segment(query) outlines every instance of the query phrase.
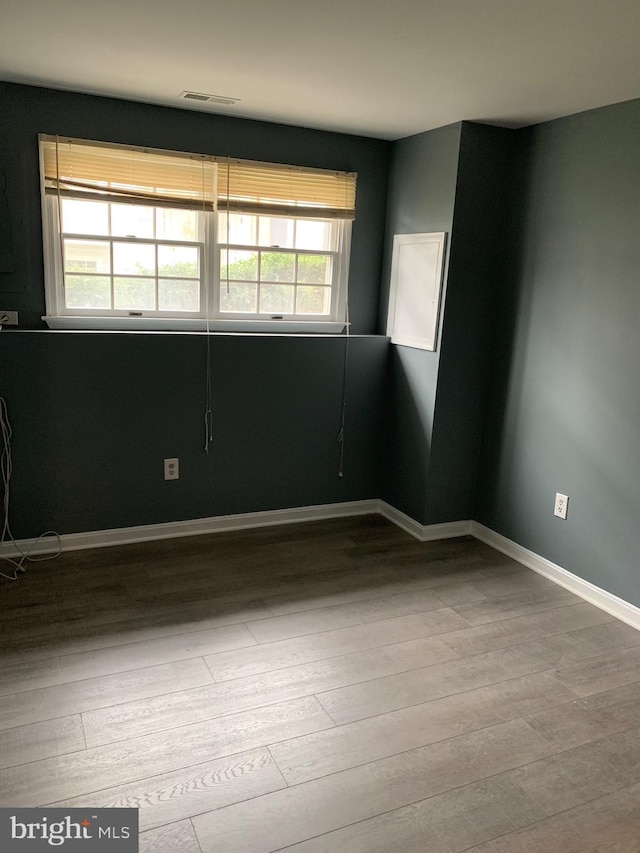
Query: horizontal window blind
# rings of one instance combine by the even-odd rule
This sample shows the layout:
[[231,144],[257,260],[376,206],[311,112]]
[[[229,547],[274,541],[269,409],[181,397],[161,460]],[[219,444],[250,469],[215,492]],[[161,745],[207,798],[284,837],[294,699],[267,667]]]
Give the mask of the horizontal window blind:
[[201,209],[307,217],[353,219],[355,214],[356,174],[352,173],[257,162],[205,155],[161,151],[47,136],[41,136],[45,192],[145,204],[156,204]]
[[238,160],[219,160],[218,167],[218,196],[220,208],[267,215],[288,214],[298,217],[309,217],[353,219],[355,214],[356,174],[352,173],[322,170]]
[[41,137],[45,191],[115,201],[175,205],[193,209],[214,208],[216,203],[215,182],[215,164],[200,156],[169,153],[51,137]]

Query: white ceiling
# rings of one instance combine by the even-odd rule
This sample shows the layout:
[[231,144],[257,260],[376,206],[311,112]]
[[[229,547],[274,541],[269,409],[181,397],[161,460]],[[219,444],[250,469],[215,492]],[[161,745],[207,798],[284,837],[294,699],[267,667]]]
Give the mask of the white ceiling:
[[393,139],[465,119],[514,126],[521,126],[640,96],[640,0],[395,0],[183,0],[0,0],[0,79],[184,107],[190,106],[176,99],[183,90],[240,98],[234,107],[193,106],[194,109]]

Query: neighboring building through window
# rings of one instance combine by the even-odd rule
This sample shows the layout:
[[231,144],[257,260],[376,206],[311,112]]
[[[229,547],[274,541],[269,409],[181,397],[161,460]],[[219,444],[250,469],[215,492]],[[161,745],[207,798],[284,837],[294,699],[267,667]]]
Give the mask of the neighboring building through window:
[[204,324],[252,328],[310,325],[333,332],[336,323],[344,327],[351,223],[355,210],[355,174],[126,147],[101,143],[41,137],[41,148],[47,320],[51,326],[104,327],[124,326],[170,328],[200,327]]

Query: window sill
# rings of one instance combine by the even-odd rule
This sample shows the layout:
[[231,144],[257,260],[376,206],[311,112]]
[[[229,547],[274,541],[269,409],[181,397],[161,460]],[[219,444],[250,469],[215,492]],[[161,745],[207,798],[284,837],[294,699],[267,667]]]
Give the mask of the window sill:
[[156,331],[201,332],[205,331],[238,333],[239,332],[259,333],[310,334],[340,334],[346,327],[345,322],[307,322],[260,320],[212,320],[208,322],[202,319],[170,318],[145,318],[82,316],[47,316],[41,317],[51,330],[103,331]]

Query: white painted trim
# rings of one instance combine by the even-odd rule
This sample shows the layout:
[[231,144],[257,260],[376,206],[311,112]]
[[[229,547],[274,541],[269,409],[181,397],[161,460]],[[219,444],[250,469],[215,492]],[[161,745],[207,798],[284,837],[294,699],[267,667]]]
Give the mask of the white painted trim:
[[471,521],[461,521],[427,525],[423,525],[386,502],[381,500],[378,504],[378,513],[419,540],[426,541],[453,538],[470,534],[471,530]]
[[[61,535],[60,542],[63,551],[113,546],[134,543],[244,529],[371,514],[379,514],[422,542],[468,535],[471,529],[471,521],[466,521],[429,525],[423,525],[385,502],[377,499],[365,500],[221,516],[190,520]],[[22,551],[35,555],[50,553],[57,550],[57,540],[51,537],[38,540],[26,539],[16,542]],[[0,544],[0,556],[16,556],[16,550],[10,541]]]
[[389,504],[383,501],[379,501],[378,512],[385,518],[411,535],[418,539],[421,539],[422,525],[415,520]]
[[634,628],[640,629],[640,608],[639,608],[583,579],[556,564],[473,520],[471,524],[471,535],[490,546],[568,590]]
[[[72,534],[63,534],[60,538],[63,551],[112,546],[140,542],[267,526],[287,524],[335,518],[379,513],[379,500],[356,501],[213,517],[191,520]],[[38,541],[31,539],[17,541],[21,550],[34,554],[50,553],[56,550],[56,540],[50,537]],[[0,544],[0,556],[15,556],[15,549],[10,542]]]
[[302,321],[298,322],[285,320],[279,321],[256,320],[252,321],[217,320],[195,319],[178,317],[174,318],[112,316],[50,315],[40,317],[51,330],[82,331],[105,331],[208,332],[235,333],[244,332],[258,334],[335,335],[340,336],[345,327],[345,322]]

